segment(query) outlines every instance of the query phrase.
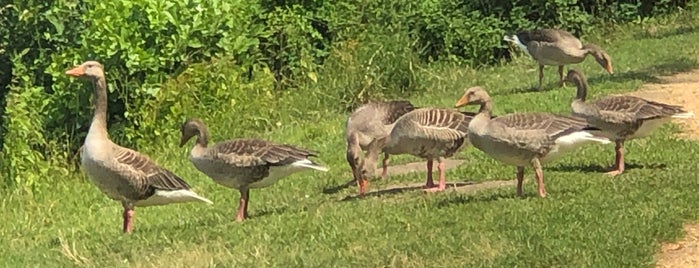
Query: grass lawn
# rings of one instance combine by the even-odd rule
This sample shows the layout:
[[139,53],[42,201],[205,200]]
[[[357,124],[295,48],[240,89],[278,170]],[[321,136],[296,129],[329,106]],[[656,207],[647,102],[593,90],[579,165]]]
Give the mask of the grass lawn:
[[[351,176],[345,161],[344,124],[347,114],[325,113],[304,101],[304,93],[301,89],[287,95],[284,100],[305,117],[291,119],[276,130],[258,136],[281,142],[295,143],[319,151],[321,161],[330,167],[329,173],[307,172],[293,175],[268,188],[251,191],[250,218],[242,224],[234,221],[238,195],[237,191],[220,186],[196,170],[186,158],[190,148],[177,148],[177,137],[154,141],[155,146],[141,150],[187,180],[197,192],[214,201],[215,205],[185,204],[136,209],[134,235],[121,235],[121,205],[102,194],[80,174],[55,179],[59,182],[33,196],[23,195],[4,195],[0,205],[3,221],[0,230],[0,267],[102,266],[111,267],[482,267],[648,267],[654,264],[653,256],[660,242],[680,238],[682,222],[699,219],[699,183],[696,160],[699,142],[676,139],[672,134],[680,131],[676,125],[667,125],[646,139],[627,142],[627,172],[615,178],[606,177],[598,170],[612,164],[614,145],[592,145],[544,167],[544,175],[549,198],[536,198],[533,172],[528,168],[525,183],[525,198],[515,198],[515,187],[506,187],[465,194],[453,191],[427,195],[418,190],[357,199],[344,200],[346,196],[356,194],[356,186],[328,194],[323,190],[346,182]],[[604,47],[613,59],[615,75],[608,75],[591,57],[575,67],[583,69],[590,82],[590,100],[608,94],[634,90],[658,76],[695,69],[699,59],[699,12],[692,11],[657,20],[651,24],[622,26],[587,38]],[[541,111],[568,113],[575,90],[572,86],[556,88],[557,75],[555,66],[545,68],[545,92],[529,91],[537,82],[536,63],[524,54],[510,63],[475,71],[461,66],[435,66],[419,71],[429,91],[409,98],[417,106],[451,107],[467,87],[481,85],[493,96],[496,115],[510,112]],[[516,168],[499,163],[471,147],[456,156],[466,163],[447,172],[448,181],[484,181],[514,179]],[[424,172],[390,177],[387,181],[372,182],[372,190],[398,182],[424,182]],[[231,138],[213,122],[208,122],[214,141]],[[416,161],[411,156],[395,157],[393,163]]]

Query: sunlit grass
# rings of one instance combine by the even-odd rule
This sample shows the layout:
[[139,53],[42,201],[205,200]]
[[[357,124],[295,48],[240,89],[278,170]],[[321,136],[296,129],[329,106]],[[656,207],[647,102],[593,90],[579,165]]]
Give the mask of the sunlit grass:
[[[345,162],[343,137],[345,114],[307,99],[312,92],[297,90],[286,95],[277,109],[295,110],[283,117],[277,130],[257,135],[271,140],[302,145],[318,151],[322,162],[330,167],[329,173],[307,172],[291,176],[268,188],[251,191],[250,219],[242,223],[233,222],[238,192],[219,186],[195,169],[187,159],[188,148],[177,148],[177,137],[164,135],[142,151],[187,180],[201,194],[214,201],[215,205],[188,204],[136,209],[134,235],[121,235],[121,206],[103,195],[85,179],[57,178],[58,183],[33,196],[4,196],[0,205],[4,221],[0,230],[0,261],[3,267],[103,266],[166,267],[371,267],[386,266],[409,267],[638,267],[651,265],[659,242],[679,237],[681,222],[699,217],[696,206],[699,202],[696,156],[699,151],[699,143],[673,138],[676,127],[666,126],[648,139],[629,142],[626,146],[628,170],[624,175],[611,179],[595,170],[612,163],[613,146],[589,146],[545,167],[548,199],[536,198],[532,172],[526,174],[525,199],[515,198],[514,186],[465,194],[454,192],[427,195],[417,191],[342,201],[345,197],[357,193],[354,187],[324,195],[323,190],[345,182],[351,177]],[[641,26],[628,26],[616,29],[617,35],[590,37],[614,58],[615,75],[608,75],[591,59],[577,66],[587,74],[591,85],[590,98],[633,90],[657,76],[690,70],[697,67],[699,33],[693,30],[677,31],[698,25],[693,13],[661,20],[663,26],[649,34]],[[415,105],[451,107],[466,87],[483,85],[494,98],[496,114],[529,111],[567,113],[575,89],[554,87],[557,77],[555,68],[546,68],[546,91],[530,91],[536,84],[536,63],[523,55],[510,63],[477,71],[460,66],[434,66],[419,71],[428,91],[409,97]],[[446,173],[449,180],[488,181],[514,178],[514,168],[495,161],[470,147],[456,157],[467,160],[466,164]],[[371,185],[375,190],[390,183],[423,181],[424,172],[396,176]],[[214,141],[231,138],[217,122],[208,122]],[[394,157],[393,163],[413,161],[411,156]]]

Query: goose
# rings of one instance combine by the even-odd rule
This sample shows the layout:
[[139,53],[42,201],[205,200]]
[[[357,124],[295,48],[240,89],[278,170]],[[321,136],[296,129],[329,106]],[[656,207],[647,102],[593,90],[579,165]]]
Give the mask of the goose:
[[586,102],[588,86],[585,75],[580,71],[573,69],[567,73],[566,80],[576,85],[577,93],[571,105],[573,115],[586,119],[588,123],[600,128],[604,135],[615,142],[616,157],[613,169],[605,174],[615,176],[623,173],[625,168],[624,161],[624,142],[627,140],[646,137],[654,130],[674,118],[681,118],[685,119],[694,117],[694,112],[684,110],[682,106],[673,105],[656,102],[633,96],[626,96],[620,95],[608,96],[592,102]]
[[107,129],[107,95],[106,80],[103,67],[98,61],[88,61],[65,72],[68,76],[87,79],[93,83],[94,112],[90,127],[81,150],[81,165],[84,171],[94,184],[105,194],[110,198],[121,202],[124,209],[123,216],[123,233],[129,233],[133,231],[134,206],[142,207],[187,202],[203,202],[209,204],[214,204],[209,200],[196,194],[184,180],[172,172],[158,165],[145,155],[131,149],[119,146],[110,140]]
[[505,35],[503,40],[513,43],[539,63],[539,83],[538,90],[542,89],[543,69],[545,65],[549,65],[558,66],[560,87],[564,85],[563,69],[564,65],[581,63],[588,55],[592,55],[596,60],[609,74],[613,74],[612,61],[610,57],[603,49],[596,45],[590,43],[584,44],[576,37],[569,32],[557,29],[538,29],[540,30],[522,31],[509,36]]
[[[396,121],[389,135],[372,141],[369,146],[368,155],[375,154],[379,151],[391,155],[407,154],[426,159],[427,177],[424,192],[437,192],[446,189],[445,168],[444,159],[452,156],[468,145],[467,130],[469,122],[475,114],[467,112],[461,112],[451,109],[429,108],[418,108],[403,115]],[[434,159],[438,160],[439,182],[438,186],[434,184],[432,174]],[[365,194],[368,184],[365,175],[360,182],[360,194]],[[363,171],[371,168],[372,164],[368,161],[364,161]],[[366,157],[371,160],[374,157]]]
[[308,159],[308,158],[317,154],[308,150],[285,144],[279,144],[259,139],[237,139],[223,141],[209,146],[209,134],[207,126],[200,120],[196,118],[192,118],[185,121],[181,127],[181,138],[180,147],[184,146],[192,137],[196,136],[196,141],[190,153],[189,159],[197,169],[211,178],[217,183],[226,187],[237,189],[240,193],[239,205],[236,217],[236,221],[240,222],[247,218],[247,211],[249,200],[249,190],[253,188],[262,188],[272,185],[280,179],[297,172],[310,169],[326,172],[328,169]]
[[[395,121],[402,115],[415,109],[415,108],[409,101],[401,100],[393,101],[380,101],[370,102],[360,106],[350,114],[346,122],[346,138],[347,144],[346,157],[354,178],[353,182],[359,182],[359,168],[361,165],[361,151],[367,151],[369,143],[375,139],[389,135]],[[389,155],[385,153],[382,163],[382,178],[386,178],[389,159]],[[371,160],[376,163],[376,158]]]
[[597,134],[595,128],[589,126],[584,119],[547,113],[538,112],[509,114],[493,118],[491,115],[493,106],[491,98],[482,87],[472,87],[467,89],[462,97],[456,103],[454,107],[458,108],[467,105],[481,105],[478,113],[471,121],[468,127],[468,138],[474,147],[501,162],[517,167],[517,195],[522,197],[522,187],[525,166],[531,166],[535,169],[538,187],[538,193],[540,197],[547,197],[543,177],[542,165],[554,160],[584,144],[591,143],[607,144],[611,142],[606,138]]

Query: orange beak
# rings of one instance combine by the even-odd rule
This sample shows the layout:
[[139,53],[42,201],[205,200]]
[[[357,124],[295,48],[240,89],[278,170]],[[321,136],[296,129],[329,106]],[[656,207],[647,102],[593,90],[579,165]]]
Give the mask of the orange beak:
[[65,74],[72,76],[77,77],[84,75],[84,69],[81,67],[83,66],[77,66],[65,72]]
[[365,178],[362,178],[358,179],[359,193],[360,195],[364,195],[366,192],[368,188],[369,184],[368,180]]
[[454,107],[457,108],[467,105],[469,100],[468,101],[468,97],[464,94],[456,103]]
[[605,68],[608,72],[609,74],[613,74],[613,68],[611,63],[607,63],[607,66]]

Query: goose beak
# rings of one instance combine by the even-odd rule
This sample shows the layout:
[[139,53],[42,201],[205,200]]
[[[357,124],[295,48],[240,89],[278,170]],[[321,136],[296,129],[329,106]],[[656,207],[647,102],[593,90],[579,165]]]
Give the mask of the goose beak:
[[467,95],[464,94],[456,103],[454,107],[457,108],[464,106],[469,102]]
[[613,68],[611,63],[609,62],[608,62],[605,68],[608,72],[609,74],[613,74]]
[[75,66],[75,67],[65,72],[65,74],[70,75],[68,76],[78,77],[84,75],[84,69],[81,67],[83,66]]

